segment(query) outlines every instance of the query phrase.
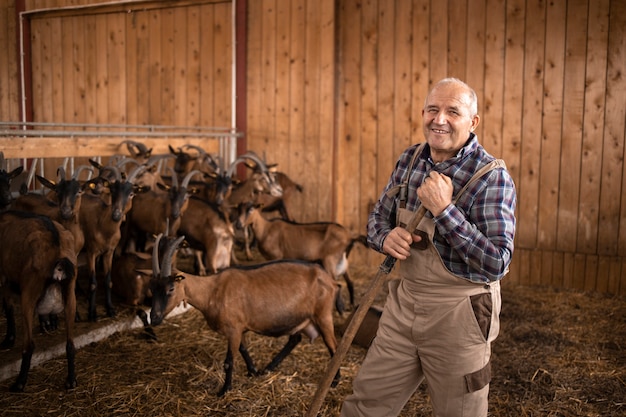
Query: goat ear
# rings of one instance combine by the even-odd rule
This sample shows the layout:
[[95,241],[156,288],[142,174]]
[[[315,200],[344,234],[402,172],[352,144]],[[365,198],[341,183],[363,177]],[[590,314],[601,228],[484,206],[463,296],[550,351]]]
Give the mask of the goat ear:
[[150,269],[135,269],[135,273],[136,272],[140,274],[148,276],[152,276],[153,275],[153,271]]
[[41,184],[50,189],[54,189],[56,187],[56,183],[53,181],[46,179],[46,178],[39,175],[36,175],[37,179],[41,182]]

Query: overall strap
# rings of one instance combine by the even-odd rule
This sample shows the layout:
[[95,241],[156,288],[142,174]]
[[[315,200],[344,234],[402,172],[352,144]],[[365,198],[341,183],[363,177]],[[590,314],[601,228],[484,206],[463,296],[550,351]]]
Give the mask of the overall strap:
[[405,208],[406,206],[408,183],[410,175],[418,155],[420,155],[426,143],[426,141],[417,146],[413,154],[407,170],[406,172],[406,176],[401,184],[399,184],[389,189],[386,193],[387,197],[393,197],[399,194],[399,208]]
[[488,164],[484,166],[474,174],[461,190],[457,194],[452,202],[455,204],[463,193],[473,184],[481,178],[482,176],[496,168],[506,168],[505,162],[501,159],[495,159]]

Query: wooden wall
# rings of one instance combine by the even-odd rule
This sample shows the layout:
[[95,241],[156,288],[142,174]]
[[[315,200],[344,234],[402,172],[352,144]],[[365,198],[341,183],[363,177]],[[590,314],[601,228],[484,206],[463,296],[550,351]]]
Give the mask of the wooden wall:
[[[431,83],[449,75],[462,78],[478,92],[482,121],[478,130],[480,140],[491,153],[506,160],[518,189],[518,230],[513,264],[507,282],[531,285],[537,284],[626,294],[626,168],[624,158],[626,95],[626,3],[620,0],[469,0],[465,1],[413,0],[369,0],[309,1],[266,0],[250,3],[249,40],[248,145],[262,148],[290,174],[304,182],[307,206],[302,217],[336,220],[363,233],[371,204],[377,199],[400,152],[411,143],[422,141],[421,108]],[[327,55],[335,54],[336,76],[318,50]],[[324,124],[330,111],[334,112],[334,136]],[[319,107],[320,97],[335,94],[333,105]],[[327,26],[337,34],[334,42],[326,31],[314,29]],[[336,6],[334,23],[326,23],[331,13]],[[332,158],[332,177],[325,176]],[[374,264],[381,258],[370,256]]]
[[[626,120],[626,3],[622,0],[296,0],[247,0],[246,140],[249,149],[259,152],[306,188],[297,202],[297,220],[335,220],[362,234],[369,210],[387,180],[396,158],[406,146],[422,140],[421,105],[431,84],[441,78],[451,75],[465,80],[477,90],[482,120],[478,130],[480,140],[493,155],[506,159],[518,189],[518,231],[511,273],[505,282],[581,289],[626,294],[626,168],[624,164]],[[34,112],[40,120],[109,123],[141,123],[201,125],[230,122],[230,35],[230,3],[158,2],[166,7],[125,14],[43,14],[33,22],[33,82]],[[0,120],[17,120],[19,113],[15,52],[15,0],[0,0],[0,55],[0,94]],[[52,8],[94,0],[46,0],[25,5]],[[376,267],[381,257],[360,249],[355,257]],[[59,68],[71,77],[58,83]]]

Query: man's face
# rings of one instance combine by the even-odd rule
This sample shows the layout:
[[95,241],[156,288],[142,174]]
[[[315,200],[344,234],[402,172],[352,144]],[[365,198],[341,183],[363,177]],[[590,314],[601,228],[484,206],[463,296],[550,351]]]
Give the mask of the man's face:
[[429,94],[422,112],[424,135],[431,149],[431,156],[435,162],[441,162],[454,156],[461,149],[468,139],[471,131],[475,129],[479,122],[479,115],[471,115],[470,102],[470,94],[462,84],[451,83],[437,85]]

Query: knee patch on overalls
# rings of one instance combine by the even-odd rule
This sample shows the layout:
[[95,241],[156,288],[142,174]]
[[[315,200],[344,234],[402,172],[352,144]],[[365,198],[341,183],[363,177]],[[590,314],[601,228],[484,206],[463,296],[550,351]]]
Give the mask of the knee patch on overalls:
[[479,370],[469,374],[465,375],[465,379],[467,387],[468,392],[471,393],[479,390],[483,388],[490,383],[491,379],[491,362],[488,362],[483,368]]

